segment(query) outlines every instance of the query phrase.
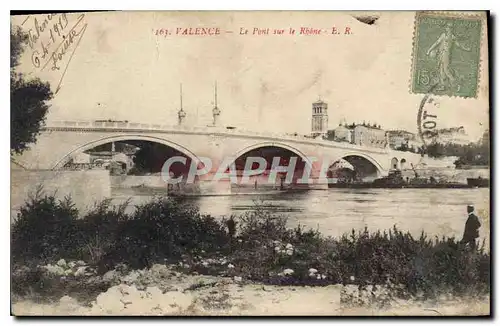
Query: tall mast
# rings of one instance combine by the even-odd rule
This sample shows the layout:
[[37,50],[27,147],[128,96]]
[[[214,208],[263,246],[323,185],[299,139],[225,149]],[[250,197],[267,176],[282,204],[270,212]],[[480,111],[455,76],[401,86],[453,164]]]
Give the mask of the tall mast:
[[178,112],[178,124],[180,125],[182,124],[184,119],[186,115],[185,111],[183,109],[182,86],[182,82],[180,85],[180,108]]
[[182,82],[180,85],[180,107],[181,111],[183,109],[182,94]]
[[217,105],[217,81],[215,81],[214,94],[214,106],[212,110],[213,118],[213,124],[214,126],[217,125],[218,116],[220,115],[220,110]]
[[217,81],[215,81],[215,107],[217,107]]

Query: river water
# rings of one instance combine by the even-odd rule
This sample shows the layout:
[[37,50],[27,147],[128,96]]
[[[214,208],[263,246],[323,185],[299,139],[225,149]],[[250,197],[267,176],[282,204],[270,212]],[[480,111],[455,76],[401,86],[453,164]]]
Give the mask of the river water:
[[[461,238],[467,216],[466,205],[471,204],[476,207],[476,214],[481,218],[480,240],[484,239],[489,246],[489,215],[488,211],[490,197],[488,187],[478,189],[341,189],[315,190],[293,193],[284,193],[193,197],[188,200],[198,207],[202,213],[223,216],[242,213],[254,209],[256,204],[277,214],[287,215],[290,228],[300,224],[309,228],[317,229],[325,235],[338,236],[349,232],[353,229],[362,230],[366,227],[371,231],[386,230],[396,225],[400,230],[407,231],[418,237],[423,230],[430,236],[453,236]],[[114,202],[118,202],[131,197],[131,208],[135,204],[147,201],[155,194],[134,194],[129,190],[113,190]]]

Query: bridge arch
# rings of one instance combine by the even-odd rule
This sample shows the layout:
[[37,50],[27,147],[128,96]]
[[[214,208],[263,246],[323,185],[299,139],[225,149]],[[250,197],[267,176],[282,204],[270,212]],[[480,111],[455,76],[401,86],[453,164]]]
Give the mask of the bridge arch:
[[241,156],[253,150],[265,147],[274,147],[284,149],[289,151],[295,154],[299,157],[311,168],[313,166],[307,155],[301,151],[294,147],[284,143],[278,142],[260,142],[262,143],[257,143],[250,146],[244,148],[235,153],[232,157],[236,160]]
[[400,161],[400,169],[403,170],[406,168],[406,162],[407,162],[405,158],[402,158]]
[[105,137],[85,143],[85,144],[73,149],[68,153],[56,162],[51,169],[55,170],[60,168],[66,164],[73,155],[80,153],[98,146],[112,142],[136,140],[141,141],[147,141],[164,145],[172,148],[176,150],[190,158],[191,160],[197,164],[201,163],[201,160],[192,152],[188,149],[176,143],[160,137],[149,136],[137,134],[128,134],[126,135],[120,135]]
[[393,157],[391,160],[391,169],[398,169],[399,167],[399,161],[397,157]]
[[[360,157],[365,159],[371,163],[375,166],[379,173],[383,172],[385,170],[383,167],[377,160],[370,156],[366,154],[359,152],[346,152],[348,153],[343,153],[337,160],[346,158],[347,157],[351,156]],[[336,161],[332,162],[330,163],[332,164]]]

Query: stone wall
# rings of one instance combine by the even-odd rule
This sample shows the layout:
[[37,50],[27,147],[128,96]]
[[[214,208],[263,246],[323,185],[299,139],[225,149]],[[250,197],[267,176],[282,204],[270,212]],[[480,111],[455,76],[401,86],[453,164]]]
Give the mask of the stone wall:
[[19,209],[25,202],[28,197],[35,194],[38,187],[42,187],[44,193],[48,195],[55,194],[57,198],[63,198],[69,194],[77,207],[80,211],[84,212],[90,208],[96,203],[110,196],[111,192],[109,172],[105,170],[73,171],[33,170],[25,170],[12,168],[11,171],[11,221],[16,216]]
[[140,176],[126,175],[121,176],[110,176],[111,184],[112,187],[121,188],[133,188],[137,187],[156,188],[167,188],[167,183],[163,179],[161,175]]

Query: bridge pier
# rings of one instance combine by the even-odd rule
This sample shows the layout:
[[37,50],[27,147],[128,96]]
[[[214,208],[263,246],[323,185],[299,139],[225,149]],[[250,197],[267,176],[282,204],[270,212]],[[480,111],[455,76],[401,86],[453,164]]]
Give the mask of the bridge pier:
[[324,177],[317,177],[312,179],[314,181],[310,184],[309,185],[309,189],[316,190],[328,190],[328,178]]
[[198,184],[199,190],[199,195],[218,196],[231,195],[231,184],[230,180],[221,180],[217,181],[209,180],[200,180]]
[[202,180],[197,180],[193,183],[171,184],[168,189],[168,196],[216,196],[231,195],[231,184],[229,180],[224,180],[216,181],[205,179],[200,179]]

